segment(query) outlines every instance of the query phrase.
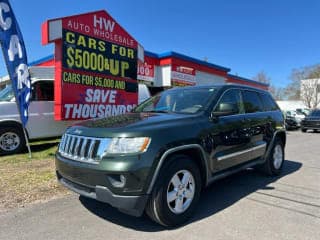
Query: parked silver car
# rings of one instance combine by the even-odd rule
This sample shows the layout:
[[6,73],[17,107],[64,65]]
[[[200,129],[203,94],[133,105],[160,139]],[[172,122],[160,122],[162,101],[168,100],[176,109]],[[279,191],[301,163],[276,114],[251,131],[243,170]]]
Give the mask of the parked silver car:
[[295,120],[297,124],[297,127],[300,127],[301,126],[301,122],[305,117],[305,115],[303,113],[295,111],[296,110],[289,110],[291,111],[286,111],[285,114],[286,117],[290,118]]
[[[53,83],[53,79],[48,79],[44,80],[32,80],[31,99],[29,109],[29,119],[26,128],[27,135],[30,140],[61,136],[67,127],[72,124],[72,122],[62,121],[55,121],[54,118]],[[11,85],[7,85],[0,93],[0,154],[8,154],[20,152],[25,146],[25,139],[21,122],[17,106]]]

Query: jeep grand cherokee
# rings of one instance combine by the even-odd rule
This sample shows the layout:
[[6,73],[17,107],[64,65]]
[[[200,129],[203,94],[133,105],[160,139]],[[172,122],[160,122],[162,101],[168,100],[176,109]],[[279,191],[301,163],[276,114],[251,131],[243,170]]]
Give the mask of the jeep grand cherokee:
[[105,202],[128,214],[139,216],[145,211],[155,221],[166,226],[174,226],[184,223],[194,212],[202,189],[214,181],[240,170],[255,166],[258,166],[270,175],[280,174],[284,161],[284,148],[286,141],[283,115],[268,92],[240,85],[214,85],[212,86],[203,86],[176,88],[165,91],[140,104],[132,113],[113,117],[86,121],[69,128],[63,136],[56,155],[56,172],[59,181],[68,188],[84,196]]

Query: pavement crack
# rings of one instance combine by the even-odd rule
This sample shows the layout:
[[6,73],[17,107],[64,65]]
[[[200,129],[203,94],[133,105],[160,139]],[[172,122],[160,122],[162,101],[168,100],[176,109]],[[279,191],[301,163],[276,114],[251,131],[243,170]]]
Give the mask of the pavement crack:
[[280,206],[279,205],[270,203],[262,200],[258,200],[250,197],[247,197],[246,199],[256,202],[266,205],[278,208],[287,210],[301,214],[313,217],[319,219],[320,219],[320,216],[310,213],[303,211],[298,210],[286,207]]
[[271,194],[260,192],[255,192],[255,193],[271,197],[280,199],[293,202],[300,204],[301,204],[314,207],[319,208],[320,208],[320,205],[306,202],[304,201],[300,201],[284,197],[276,196]]

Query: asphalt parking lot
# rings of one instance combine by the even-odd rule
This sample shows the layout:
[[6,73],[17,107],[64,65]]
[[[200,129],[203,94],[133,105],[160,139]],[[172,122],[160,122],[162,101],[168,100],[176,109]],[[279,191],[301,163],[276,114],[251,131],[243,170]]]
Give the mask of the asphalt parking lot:
[[79,197],[75,194],[62,198],[43,203],[38,203],[23,209],[16,209],[0,215],[0,239],[10,240],[15,239],[114,239],[202,239],[300,239],[319,239],[320,233],[320,133],[302,133],[298,131],[289,131],[287,137],[286,157],[284,173],[278,177],[266,177],[255,171],[248,170],[216,182],[203,192],[200,202],[195,215],[187,224],[177,229],[168,230],[150,221],[147,217],[135,218],[121,213],[107,205]]

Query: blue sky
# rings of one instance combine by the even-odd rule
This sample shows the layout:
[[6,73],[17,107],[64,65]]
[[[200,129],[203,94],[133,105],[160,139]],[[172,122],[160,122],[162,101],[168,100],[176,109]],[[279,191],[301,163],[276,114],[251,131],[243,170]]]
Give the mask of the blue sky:
[[[251,0],[175,0],[112,0],[60,0],[48,1],[30,0],[26,1],[16,0],[10,0],[11,4],[22,31],[27,51],[29,62],[36,61],[53,53],[54,45],[41,46],[41,25],[45,20],[99,10],[105,10],[137,40],[146,50],[158,53],[173,51],[200,59],[207,58],[209,62],[231,69],[231,74],[237,74],[242,77],[251,78],[263,70],[276,86],[284,86],[289,82],[292,69],[320,63],[320,33],[319,29],[320,17],[320,0],[267,0],[263,1]],[[6,74],[2,55],[0,61],[0,75]]]

